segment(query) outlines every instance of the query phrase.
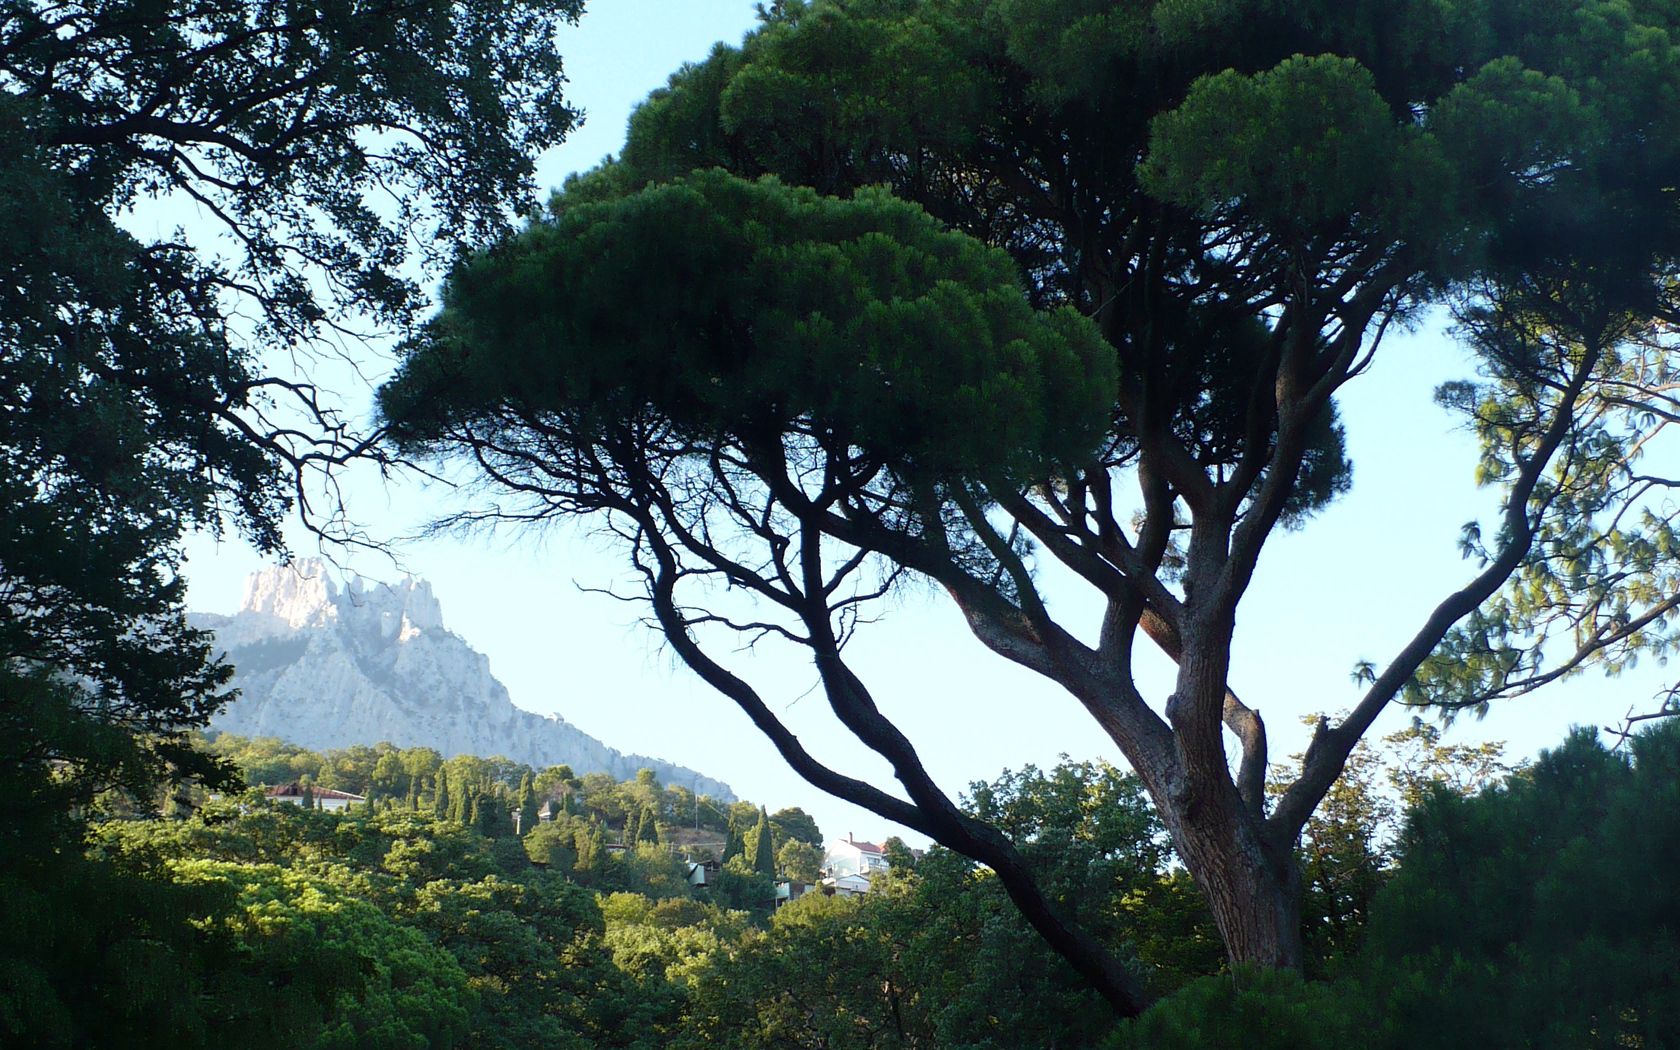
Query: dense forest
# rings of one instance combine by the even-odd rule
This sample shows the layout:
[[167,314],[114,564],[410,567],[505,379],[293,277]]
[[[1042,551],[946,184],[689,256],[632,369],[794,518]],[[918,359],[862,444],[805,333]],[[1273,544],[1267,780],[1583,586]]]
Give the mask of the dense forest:
[[[693,797],[643,777],[626,782],[387,745],[320,753],[225,736],[208,744],[258,786],[213,797],[162,796],[151,814],[114,795],[88,812],[80,849],[0,865],[8,921],[0,935],[0,1030],[14,1046],[324,1047],[1162,1048],[1267,1047],[1663,1047],[1680,1040],[1673,962],[1680,953],[1680,899],[1650,877],[1680,859],[1680,725],[1639,736],[1621,753],[1578,733],[1528,768],[1511,769],[1496,747],[1451,747],[1419,725],[1364,750],[1302,842],[1308,959],[1304,975],[1231,968],[1210,918],[1135,776],[1090,762],[1016,771],[969,788],[967,807],[1011,833],[1060,904],[1105,933],[1164,997],[1149,1013],[1116,1029],[1108,1009],[1030,929],[989,871],[938,846],[920,855],[889,839],[889,867],[861,897],[810,894],[773,908],[773,879],[793,875],[820,836],[801,810],[700,804],[701,832],[728,853],[708,886],[688,882]],[[342,812],[268,800],[260,784],[299,783],[368,795]],[[515,832],[515,814],[539,806],[555,815]]]

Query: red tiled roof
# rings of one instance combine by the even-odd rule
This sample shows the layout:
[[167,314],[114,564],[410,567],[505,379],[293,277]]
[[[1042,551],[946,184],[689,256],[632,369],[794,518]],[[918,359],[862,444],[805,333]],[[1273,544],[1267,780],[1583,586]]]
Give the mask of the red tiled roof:
[[882,854],[884,851],[882,846],[868,842],[851,839],[848,835],[846,842],[863,853]]

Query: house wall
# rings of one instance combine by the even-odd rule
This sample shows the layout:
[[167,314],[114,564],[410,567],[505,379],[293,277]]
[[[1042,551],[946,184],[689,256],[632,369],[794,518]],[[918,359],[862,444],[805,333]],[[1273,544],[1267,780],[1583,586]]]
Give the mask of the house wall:
[[[319,810],[330,811],[341,811],[357,800],[330,798],[325,798],[317,796],[314,800],[314,807]],[[272,801],[302,806],[302,796],[288,795],[275,795],[268,798]]]

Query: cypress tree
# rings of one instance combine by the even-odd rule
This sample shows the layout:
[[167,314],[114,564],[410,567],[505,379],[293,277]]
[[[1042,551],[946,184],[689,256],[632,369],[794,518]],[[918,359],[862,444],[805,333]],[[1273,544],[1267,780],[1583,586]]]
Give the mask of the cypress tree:
[[589,827],[576,832],[574,839],[577,858],[575,870],[591,870],[599,866],[605,854],[606,839],[604,829],[601,824],[595,823]]
[[451,803],[447,772],[445,768],[439,768],[436,777],[436,785],[433,800],[433,811],[435,816],[440,819],[450,816],[451,812],[450,807]]
[[775,876],[775,862],[772,835],[767,811],[761,805],[759,821],[754,831],[755,839],[754,870],[762,874]]
[[484,800],[482,794],[474,792],[472,798],[466,824],[488,834],[484,826],[483,821],[488,815],[483,804]]
[[487,794],[484,801],[485,813],[481,826],[483,833],[490,837],[505,837],[514,834],[513,820],[511,807],[513,799],[505,787],[498,786],[497,789]]
[[310,810],[315,808],[315,797],[312,785],[305,783],[302,789],[302,796],[301,805],[303,809]]
[[621,841],[627,847],[632,846],[638,839],[639,834],[640,812],[626,814],[626,816],[621,834]]
[[419,809],[418,781],[418,777],[410,777],[409,780],[406,801],[406,808],[411,811],[415,811]]
[[638,826],[638,831],[636,841],[641,842],[658,843],[660,839],[658,828],[657,815],[652,806],[648,805],[643,808]]
[[522,837],[535,828],[539,822],[537,800],[530,773],[526,772],[522,779],[517,798],[519,815],[518,834]]
[[469,793],[464,785],[458,784],[452,784],[450,807],[450,819],[454,822],[463,826],[469,826],[473,823],[472,816],[472,809],[476,799],[476,793]]
[[720,862],[725,863],[743,851],[743,844],[735,816],[732,812],[729,817],[725,845]]

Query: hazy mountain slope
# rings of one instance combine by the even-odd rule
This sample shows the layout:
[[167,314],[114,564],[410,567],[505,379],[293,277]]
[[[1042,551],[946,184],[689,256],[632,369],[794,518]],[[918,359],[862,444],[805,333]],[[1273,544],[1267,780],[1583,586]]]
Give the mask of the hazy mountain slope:
[[546,717],[515,707],[505,687],[490,672],[488,658],[443,626],[442,611],[427,582],[410,578],[394,586],[352,579],[346,588],[337,587],[319,561],[303,560],[288,568],[273,568],[249,577],[241,609],[233,615],[194,614],[194,624],[214,630],[236,669],[235,683],[242,695],[213,721],[213,728],[247,736],[275,736],[316,749],[389,741],[400,746],[430,746],[445,754],[500,755],[538,767],[566,762],[579,774],[601,770],[622,779],[652,767],[662,782],[680,784],[723,799],[735,798],[727,785],[666,761],[616,751],[559,718]]

